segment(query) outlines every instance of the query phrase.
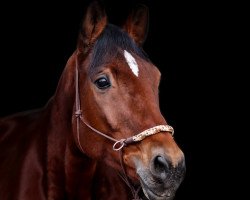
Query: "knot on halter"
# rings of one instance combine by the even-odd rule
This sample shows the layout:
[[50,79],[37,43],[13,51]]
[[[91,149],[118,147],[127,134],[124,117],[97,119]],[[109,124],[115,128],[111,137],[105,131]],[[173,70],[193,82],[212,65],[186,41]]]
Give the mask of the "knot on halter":
[[80,118],[82,115],[82,111],[81,110],[77,110],[75,113],[76,118]]
[[113,150],[118,151],[122,149],[126,144],[125,141],[127,139],[122,139],[120,140],[115,142],[113,146]]

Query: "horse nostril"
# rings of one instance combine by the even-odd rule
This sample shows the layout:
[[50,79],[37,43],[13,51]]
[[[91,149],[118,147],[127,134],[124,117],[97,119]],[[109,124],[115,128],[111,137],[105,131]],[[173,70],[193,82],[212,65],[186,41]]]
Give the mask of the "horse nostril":
[[166,178],[166,175],[168,168],[169,170],[169,166],[166,159],[164,157],[160,156],[156,156],[153,161],[153,173],[154,171],[153,175],[154,173],[156,177],[157,176],[162,179]]

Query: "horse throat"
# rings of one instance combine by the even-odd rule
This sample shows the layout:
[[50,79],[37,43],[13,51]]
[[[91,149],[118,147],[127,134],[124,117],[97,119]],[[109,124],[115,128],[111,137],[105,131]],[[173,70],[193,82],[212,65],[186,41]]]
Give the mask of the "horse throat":
[[92,186],[94,175],[96,172],[96,168],[97,162],[84,155],[77,153],[75,155],[69,147],[66,152],[66,164],[65,168],[66,182],[66,189],[67,193],[71,198],[68,199],[91,199]]

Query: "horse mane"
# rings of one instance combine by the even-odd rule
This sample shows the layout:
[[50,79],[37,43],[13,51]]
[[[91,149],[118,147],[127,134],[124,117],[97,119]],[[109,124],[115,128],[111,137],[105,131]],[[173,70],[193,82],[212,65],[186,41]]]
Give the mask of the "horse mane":
[[143,50],[142,48],[138,47],[131,37],[124,31],[120,28],[112,24],[108,24],[96,42],[93,47],[93,54],[90,63],[90,73],[99,66],[100,66],[116,57],[121,51],[122,50],[126,50],[137,55],[145,60],[150,61],[147,55]]

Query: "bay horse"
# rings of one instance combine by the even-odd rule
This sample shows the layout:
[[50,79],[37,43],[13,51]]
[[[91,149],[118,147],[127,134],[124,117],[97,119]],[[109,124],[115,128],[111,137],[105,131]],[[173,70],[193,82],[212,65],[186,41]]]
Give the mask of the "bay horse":
[[63,72],[54,95],[43,109],[20,113],[0,119],[0,200],[79,200],[102,199],[108,200],[117,199],[135,199],[168,200],[173,199],[177,189],[182,182],[185,172],[185,166],[184,155],[174,140],[172,127],[168,125],[161,113],[159,108],[158,89],[161,74],[157,68],[143,51],[142,46],[146,38],[148,26],[148,9],[144,6],[138,6],[128,17],[122,28],[108,23],[105,11],[99,3],[93,1],[87,9],[81,27],[76,49],[69,59]]

